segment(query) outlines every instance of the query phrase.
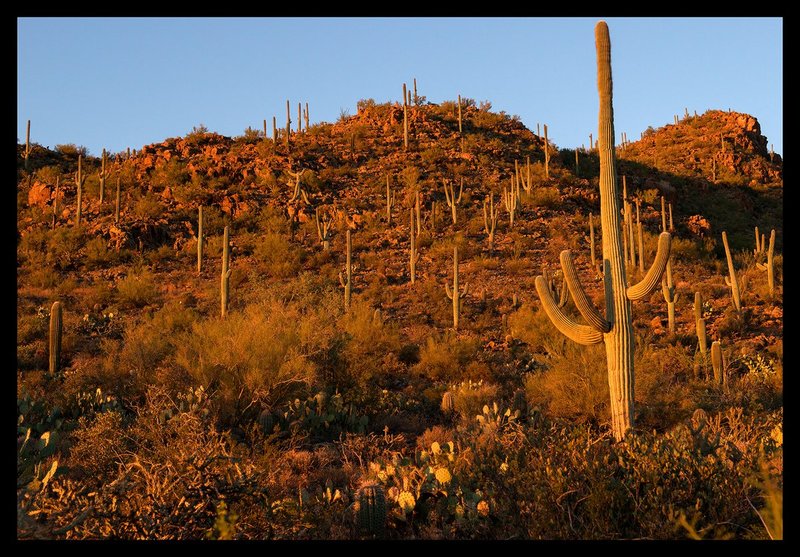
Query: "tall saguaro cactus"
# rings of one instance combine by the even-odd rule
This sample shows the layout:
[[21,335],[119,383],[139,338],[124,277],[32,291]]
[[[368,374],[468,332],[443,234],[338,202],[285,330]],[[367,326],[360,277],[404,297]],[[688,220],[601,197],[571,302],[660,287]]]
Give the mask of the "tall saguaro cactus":
[[560,332],[579,344],[605,343],[611,403],[611,421],[613,434],[616,440],[622,440],[633,424],[634,394],[634,343],[631,302],[644,299],[658,286],[669,258],[671,238],[670,233],[662,233],[659,238],[657,256],[651,268],[640,282],[628,287],[620,226],[620,192],[618,187],[614,146],[614,137],[610,38],[607,24],[600,20],[595,28],[598,76],[599,110],[599,140],[601,220],[606,310],[605,317],[596,309],[580,283],[569,250],[562,251],[560,259],[568,289],[579,312],[589,325],[578,324],[560,309],[543,276],[536,276],[535,286],[545,312]]
[[462,106],[461,97],[459,93],[458,98],[458,120],[459,132],[460,136],[463,132],[462,131],[462,111],[461,104]]
[[463,177],[461,180],[458,196],[455,196],[454,187],[453,183],[445,182],[444,187],[447,205],[450,207],[453,224],[457,224],[457,205],[461,202],[463,191]]
[[503,202],[506,209],[509,214],[510,224],[510,228],[513,228],[515,214],[516,208],[517,210],[519,196],[516,190],[513,179],[512,180],[511,191],[508,191],[504,186],[502,197]]
[[391,226],[392,222],[392,208],[395,204],[395,197],[394,193],[390,187],[390,178],[387,173],[386,180],[386,202],[387,222],[387,226]]
[[78,164],[78,169],[75,175],[75,181],[77,188],[77,204],[76,225],[80,227],[82,214],[82,187],[86,180],[86,176],[82,173],[82,155],[79,153]]
[[60,370],[61,352],[62,328],[62,307],[60,302],[57,301],[52,304],[50,316],[49,333],[49,371],[50,375],[56,374]]
[[105,185],[108,174],[106,170],[107,154],[105,147],[102,152],[101,169],[99,173],[100,191],[99,196],[101,205],[103,203],[104,197]]
[[349,311],[351,296],[351,283],[352,275],[351,254],[352,250],[351,237],[351,232],[348,228],[346,235],[346,282],[344,279],[340,271],[339,276],[339,281],[344,290],[344,302],[345,312]]
[[447,297],[452,300],[453,310],[453,322],[454,330],[458,330],[461,305],[461,300],[465,298],[468,292],[468,283],[465,283],[463,291],[459,292],[458,256],[458,248],[456,244],[454,247],[454,260],[453,267],[454,271],[453,284],[453,289],[451,293],[449,286],[445,281],[445,289]]
[[119,222],[120,209],[121,191],[121,178],[118,173],[116,181],[115,210],[115,223],[118,224]]
[[323,251],[329,251],[330,237],[330,225],[332,224],[333,220],[332,216],[328,215],[320,219],[320,209],[318,206],[315,210],[315,221],[318,237],[323,246]]
[[544,144],[545,166],[545,178],[549,180],[549,166],[550,156],[549,149],[548,132],[548,128],[546,124],[543,125],[544,137]]
[[739,286],[728,242],[726,231],[722,231],[722,236],[727,262],[729,274],[729,277],[725,277],[725,282],[731,289],[731,293],[734,307],[737,311],[741,310],[741,304]]
[[221,317],[225,318],[228,312],[229,294],[229,280],[232,272],[229,268],[230,261],[229,242],[229,227],[226,225],[224,229],[223,242],[222,269],[221,274]]
[[[767,253],[767,260],[765,264],[761,263],[757,263],[757,267],[761,270],[766,270],[768,277],[769,295],[774,297],[774,257],[775,231],[773,228],[771,231],[769,246]],[[764,239],[762,234],[761,247],[762,253],[764,249]]]
[[287,114],[286,127],[286,134],[285,141],[288,149],[289,144],[289,140],[291,132],[291,119],[290,106],[290,102],[287,98],[286,105]]
[[493,193],[490,193],[488,205],[485,199],[483,205],[484,224],[488,239],[490,255],[493,253],[495,230],[500,209],[500,207],[495,208],[493,198]]
[[667,264],[665,276],[662,281],[662,292],[668,307],[668,329],[670,333],[675,334],[675,306],[679,295],[676,290],[676,287],[673,281],[672,274],[671,258]]
[[410,262],[409,260],[410,268],[410,281],[413,285],[415,283],[416,265],[419,260],[419,254],[416,246],[415,235],[414,210],[412,207],[410,210]]
[[404,150],[408,150],[408,113],[407,94],[407,90],[405,82],[403,85],[403,115],[404,137]]

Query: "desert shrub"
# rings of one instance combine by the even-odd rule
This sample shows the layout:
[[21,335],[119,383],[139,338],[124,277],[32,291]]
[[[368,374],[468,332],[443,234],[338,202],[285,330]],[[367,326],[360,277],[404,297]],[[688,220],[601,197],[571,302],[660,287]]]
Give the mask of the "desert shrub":
[[375,310],[363,301],[353,301],[347,313],[340,320],[340,328],[344,333],[346,339],[342,352],[350,376],[360,385],[365,386],[377,376],[399,372],[400,363],[397,355],[400,349],[400,339],[396,326],[375,315]]
[[490,404],[497,399],[499,390],[497,385],[487,383],[482,380],[475,381],[467,380],[450,386],[454,396],[454,405],[456,412],[460,415],[462,419],[468,422],[474,421],[476,416],[481,414],[484,405]]
[[288,238],[281,234],[272,232],[268,232],[257,239],[253,253],[257,261],[265,265],[267,273],[276,277],[285,278],[296,274],[299,269],[302,258],[301,248],[291,243]]
[[130,273],[117,284],[117,292],[119,304],[123,307],[143,307],[155,303],[159,296],[159,290],[155,282],[155,277],[151,271],[144,267]]
[[430,336],[420,351],[420,361],[413,367],[416,372],[436,380],[453,380],[461,377],[464,369],[475,357],[479,349],[479,340],[468,338],[461,339],[447,332],[443,337]]
[[106,240],[102,236],[98,236],[88,241],[85,246],[85,262],[88,269],[96,269],[105,267],[113,263],[117,257],[117,252],[108,249]]
[[558,188],[554,187],[534,187],[531,191],[526,200],[529,201],[531,207],[553,208],[558,206],[560,203],[560,194]]
[[285,303],[275,297],[248,305],[243,311],[230,313],[225,319],[208,319],[193,323],[191,330],[182,334],[177,344],[176,363],[192,375],[199,384],[213,393],[225,419],[236,417],[255,400],[272,406],[301,391],[314,382],[319,372],[314,357],[326,351],[332,336],[332,328],[324,305],[321,311],[314,311],[297,303]]
[[195,313],[190,309],[183,307],[176,302],[170,302],[150,317],[145,315],[139,322],[135,322],[126,328],[123,334],[123,341],[117,362],[108,362],[136,376],[143,383],[152,382],[157,368],[166,364],[176,351],[177,338],[181,332],[188,330],[197,317]]
[[551,358],[546,361],[546,369],[529,374],[525,381],[525,387],[527,399],[531,405],[545,408],[550,415],[581,420],[606,421],[609,417],[608,411],[609,399],[607,366],[605,350],[603,345],[579,346],[568,340],[564,356]]
[[235,515],[243,507],[254,505],[263,492],[257,486],[257,474],[252,464],[234,457],[233,449],[224,434],[209,426],[207,407],[202,395],[189,405],[186,396],[174,396],[151,387],[144,403],[136,408],[129,425],[119,421],[112,413],[83,424],[78,436],[78,464],[85,472],[103,470],[101,475],[88,474],[79,483],[71,472],[55,477],[52,490],[40,490],[21,503],[22,512],[44,513],[53,517],[52,529],[62,528],[61,533],[50,533],[50,537],[66,537],[70,539],[116,538],[121,539],[201,539],[209,532],[214,532],[218,504],[223,497]]
[[158,220],[162,215],[164,210],[164,206],[155,193],[151,192],[146,192],[135,197],[133,204],[132,211],[133,216],[139,219],[146,220]]

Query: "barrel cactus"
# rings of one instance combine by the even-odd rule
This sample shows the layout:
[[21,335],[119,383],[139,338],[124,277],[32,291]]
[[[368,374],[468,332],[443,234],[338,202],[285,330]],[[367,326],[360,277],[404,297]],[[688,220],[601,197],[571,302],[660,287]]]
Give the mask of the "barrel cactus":
[[386,501],[384,489],[381,485],[372,483],[364,486],[358,491],[358,520],[360,529],[364,532],[371,535],[382,535],[385,529],[386,515]]

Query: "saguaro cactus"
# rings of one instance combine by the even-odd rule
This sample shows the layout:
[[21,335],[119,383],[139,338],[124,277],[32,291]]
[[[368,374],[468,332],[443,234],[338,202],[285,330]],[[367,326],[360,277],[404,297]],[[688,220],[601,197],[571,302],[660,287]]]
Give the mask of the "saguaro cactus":
[[203,231],[203,207],[201,204],[198,208],[198,222],[197,245],[197,272],[200,276],[202,267],[204,242]]
[[49,371],[50,375],[56,374],[60,370],[61,352],[62,328],[62,307],[60,302],[57,301],[52,304],[50,316],[49,333]]
[[329,251],[330,233],[330,226],[333,221],[332,217],[328,215],[320,219],[320,209],[318,206],[315,210],[315,221],[318,237],[323,246],[323,251]]
[[606,312],[605,319],[594,306],[579,281],[569,250],[562,251],[560,258],[567,286],[578,310],[589,325],[577,324],[559,308],[542,275],[536,277],[535,286],[545,311],[558,330],[574,341],[584,345],[605,342],[611,403],[611,423],[615,440],[622,440],[633,424],[634,392],[634,341],[632,321],[631,302],[645,298],[658,286],[669,258],[671,236],[663,232],[659,238],[658,253],[652,266],[641,282],[629,287],[627,281],[620,226],[620,193],[618,188],[614,144],[610,39],[607,24],[600,20],[595,28],[598,76],[599,110],[599,139],[601,216]]
[[694,310],[696,333],[698,340],[699,349],[705,366],[705,361],[707,350],[707,339],[705,319],[703,318],[702,305],[702,296],[699,291],[695,293],[694,306]]
[[458,331],[459,320],[461,305],[461,300],[465,298],[468,293],[468,283],[465,283],[463,291],[459,292],[458,258],[458,248],[456,244],[454,247],[454,260],[453,267],[454,271],[453,284],[453,289],[451,293],[449,286],[445,281],[445,289],[447,297],[452,300],[453,310],[453,322],[454,330]]
[[100,189],[99,198],[100,196],[100,202],[102,205],[104,198],[104,194],[106,179],[108,175],[106,170],[107,154],[105,147],[102,152],[101,169],[99,173]]
[[726,383],[725,371],[726,363],[721,349],[721,345],[719,341],[714,341],[711,346],[711,359],[714,376],[716,382],[721,385]]
[[509,215],[510,223],[510,228],[513,228],[515,212],[518,205],[519,196],[517,194],[512,177],[511,191],[508,191],[504,186],[502,197],[503,203]]
[[229,296],[229,280],[232,272],[229,268],[230,261],[229,242],[229,227],[226,225],[224,229],[223,242],[222,269],[221,274],[221,317],[225,318],[228,312]]
[[419,259],[419,254],[416,246],[415,235],[414,210],[413,207],[410,211],[410,282],[414,285],[415,277],[416,265]]
[[115,223],[119,223],[120,208],[121,190],[121,177],[117,174],[116,184],[115,207]]
[[272,132],[273,139],[273,143],[277,143],[277,134],[276,116],[272,116],[272,122],[273,134]]
[[672,278],[672,273],[671,258],[667,263],[665,276],[663,277],[662,284],[662,292],[668,307],[668,329],[670,333],[675,334],[675,305],[679,295],[676,291],[676,288]]
[[303,170],[302,169],[295,173],[290,170],[288,172],[291,176],[295,178],[295,181],[293,193],[288,202],[293,202],[301,197],[306,204],[310,204],[308,197],[305,191],[300,185],[300,180],[303,174]]
[[488,197],[488,204],[485,198],[483,205],[484,224],[488,239],[490,254],[493,253],[495,228],[500,209],[500,207],[495,208],[493,198],[493,192]]
[[364,486],[358,491],[359,511],[359,525],[362,531],[370,535],[379,536],[383,534],[385,526],[386,516],[386,504],[384,488],[381,485],[372,483]]
[[548,132],[548,128],[546,124],[543,125],[544,137],[544,144],[545,166],[545,178],[549,180],[549,164],[550,158],[549,149]]
[[595,242],[595,235],[593,221],[593,215],[590,211],[588,220],[589,222],[589,233],[590,255],[591,266],[599,273],[600,271],[600,263],[596,261]]
[[460,189],[457,197],[455,196],[453,183],[445,181],[444,187],[447,205],[450,207],[453,224],[457,224],[457,206],[460,202],[462,198],[463,188],[463,177],[460,183]]
[[403,85],[403,115],[404,137],[404,150],[408,150],[408,115],[407,94],[407,90],[405,82]]
[[[767,253],[767,260],[766,264],[761,263],[757,263],[758,268],[767,272],[768,278],[769,292],[770,296],[774,296],[774,258],[775,231],[773,228],[771,231],[769,246]],[[762,237],[762,252],[764,240]]]
[[392,208],[395,204],[395,197],[394,193],[390,187],[390,178],[387,173],[386,180],[386,204],[387,222],[387,226],[391,226],[392,222]]
[[286,134],[285,141],[288,149],[289,143],[289,139],[291,132],[291,121],[290,106],[290,102],[287,98],[286,105],[287,114],[286,127]]
[[447,391],[443,394],[440,407],[442,411],[446,414],[451,414],[455,412],[455,399],[454,395],[452,391]]
[[727,262],[729,274],[729,277],[725,277],[725,284],[731,288],[731,293],[734,307],[738,312],[741,308],[741,304],[739,286],[728,242],[726,231],[722,231],[722,236]]
[[636,224],[638,240],[639,262],[639,269],[642,274],[644,274],[645,270],[644,254],[643,231],[642,224],[640,218],[640,200],[636,198]]
[[309,111],[308,102],[306,102],[304,112],[305,128],[307,132],[309,128]]
[[351,281],[352,275],[351,254],[352,250],[351,237],[351,231],[348,229],[346,233],[346,282],[344,279],[340,271],[339,274],[339,281],[344,290],[344,302],[345,312],[349,311],[351,296]]
[[302,103],[298,101],[298,115],[297,128],[297,132],[298,134],[302,132]]
[[458,98],[458,118],[459,134],[462,134],[462,118],[461,97],[459,93]]
[[76,224],[78,227],[81,223],[82,211],[82,187],[86,180],[86,176],[82,172],[82,156],[83,155],[79,154],[78,163],[78,169],[75,175],[75,181],[77,188],[77,205]]
[[415,197],[416,226],[418,236],[421,232],[421,203],[420,196],[421,198],[420,192],[416,192]]

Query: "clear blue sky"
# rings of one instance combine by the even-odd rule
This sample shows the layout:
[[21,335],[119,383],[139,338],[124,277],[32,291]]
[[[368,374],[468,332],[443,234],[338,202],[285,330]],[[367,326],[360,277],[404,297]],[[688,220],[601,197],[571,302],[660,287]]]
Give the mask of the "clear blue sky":
[[[417,78],[419,94],[436,103],[461,96],[491,102],[494,110],[516,115],[535,132],[537,122],[548,125],[549,138],[561,148],[583,145],[597,128],[596,70],[593,28],[597,18],[411,18],[19,18],[17,48],[17,137],[24,142],[26,119],[32,120],[32,141],[47,146],[69,143],[85,146],[95,156],[105,147],[114,152],[184,135],[200,124],[227,136],[240,136],[248,125],[261,130],[263,118],[285,122],[285,101],[290,99],[295,121],[297,101],[309,102],[311,122],[336,121],[343,110],[355,115],[357,100],[371,97],[380,102],[400,100],[403,82]],[[719,107],[754,114],[775,151],[783,154],[783,23],[781,18],[606,18],[611,32],[614,87],[615,128],[633,140],[650,125],[656,127],[672,122],[673,115]]]

